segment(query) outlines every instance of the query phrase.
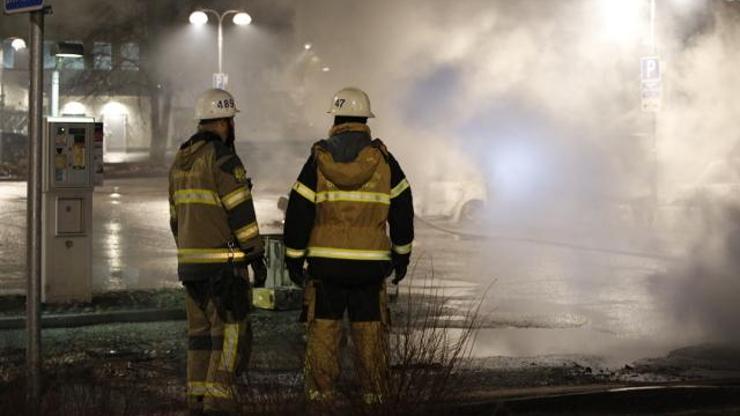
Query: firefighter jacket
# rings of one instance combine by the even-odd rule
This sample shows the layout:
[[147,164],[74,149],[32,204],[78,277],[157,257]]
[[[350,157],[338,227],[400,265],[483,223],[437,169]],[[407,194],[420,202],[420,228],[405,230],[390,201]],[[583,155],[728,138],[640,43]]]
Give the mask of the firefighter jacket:
[[408,264],[414,236],[412,195],[409,184],[400,166],[379,139],[372,141],[369,128],[363,123],[347,123],[332,127],[329,139],[316,143],[291,192],[285,218],[284,239],[286,246],[286,261],[300,263],[300,268],[307,258],[310,277],[345,285],[362,285],[376,283],[391,274],[392,262]]
[[170,225],[177,245],[178,255],[178,274],[181,281],[206,280],[219,274],[228,263],[246,264],[263,254],[251,192],[251,180],[247,178],[245,168],[235,152],[222,141],[219,136],[209,132],[199,132],[182,145],[176,155],[169,176]]

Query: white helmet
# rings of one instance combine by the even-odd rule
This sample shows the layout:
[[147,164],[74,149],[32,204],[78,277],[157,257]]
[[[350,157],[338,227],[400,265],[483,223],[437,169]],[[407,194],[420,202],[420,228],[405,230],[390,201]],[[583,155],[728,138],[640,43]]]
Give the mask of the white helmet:
[[361,117],[372,118],[376,117],[371,110],[369,97],[365,92],[358,88],[348,87],[337,92],[334,96],[328,113],[337,116]]
[[234,117],[239,111],[236,107],[234,98],[231,94],[224,90],[218,89],[209,89],[198,97],[195,109],[195,120],[208,120]]

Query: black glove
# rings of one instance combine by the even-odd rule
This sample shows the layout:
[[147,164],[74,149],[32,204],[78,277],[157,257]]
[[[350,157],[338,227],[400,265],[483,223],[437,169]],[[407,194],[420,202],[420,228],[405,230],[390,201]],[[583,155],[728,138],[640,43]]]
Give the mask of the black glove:
[[392,284],[397,284],[404,279],[407,273],[407,268],[409,261],[409,255],[400,255],[392,251],[392,261],[393,267],[395,274]]
[[264,257],[259,257],[251,262],[250,266],[254,275],[254,287],[261,288],[265,286],[265,282],[267,278],[267,270]]
[[291,281],[296,285],[302,288],[306,279],[305,273],[303,268],[304,258],[298,259],[286,258],[286,264]]

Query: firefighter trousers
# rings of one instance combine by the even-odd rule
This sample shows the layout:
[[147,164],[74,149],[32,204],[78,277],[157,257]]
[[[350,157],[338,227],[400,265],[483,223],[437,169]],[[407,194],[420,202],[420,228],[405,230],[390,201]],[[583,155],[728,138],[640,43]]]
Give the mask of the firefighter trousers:
[[305,290],[303,318],[307,325],[307,345],[304,367],[305,393],[309,401],[319,401],[330,400],[337,394],[336,383],[341,371],[341,354],[343,334],[342,322],[346,310],[350,323],[350,334],[354,348],[351,352],[358,384],[361,388],[362,398],[368,404],[380,403],[387,390],[389,377],[389,353],[387,331],[390,323],[386,292],[384,283],[358,287],[341,287],[317,280],[310,280]]
[[[188,326],[187,379],[188,408],[192,414],[208,413],[219,414],[237,412],[237,399],[235,382],[238,374],[246,368],[251,351],[252,333],[249,318],[236,319],[231,311],[219,312],[208,282],[200,282],[188,285],[186,303]],[[239,286],[243,290],[244,302],[251,302],[251,291],[248,284]]]

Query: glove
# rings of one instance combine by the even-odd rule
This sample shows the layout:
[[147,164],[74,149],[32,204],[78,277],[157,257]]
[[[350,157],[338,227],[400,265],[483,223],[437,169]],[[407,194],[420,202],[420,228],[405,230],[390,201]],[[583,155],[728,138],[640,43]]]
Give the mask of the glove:
[[407,273],[407,268],[409,261],[409,255],[399,255],[392,251],[392,260],[393,268],[395,275],[392,281],[393,284],[397,284],[404,279]]
[[303,267],[304,262],[303,258],[299,259],[290,259],[286,258],[286,264],[288,271],[290,279],[294,284],[302,288],[306,279],[305,273]]
[[265,282],[267,278],[267,270],[264,257],[259,257],[250,263],[250,266],[254,275],[254,287],[261,288],[265,286]]

